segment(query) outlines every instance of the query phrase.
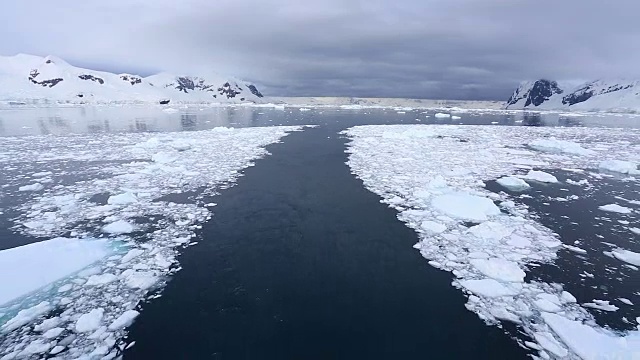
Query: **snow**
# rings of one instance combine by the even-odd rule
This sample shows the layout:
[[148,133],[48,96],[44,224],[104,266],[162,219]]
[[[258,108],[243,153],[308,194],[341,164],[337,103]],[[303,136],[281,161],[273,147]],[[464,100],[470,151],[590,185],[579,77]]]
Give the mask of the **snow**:
[[500,210],[489,198],[462,193],[452,193],[435,197],[432,201],[432,205],[435,209],[444,214],[459,219],[473,221],[486,221],[490,216],[500,214]]
[[[573,169],[582,171],[595,168],[614,153],[617,158],[640,158],[640,148],[628,145],[640,139],[640,131],[633,129],[589,128],[501,127],[438,125],[374,125],[353,127],[344,132],[350,139],[347,164],[368,190],[380,196],[383,202],[399,212],[398,218],[417,232],[420,241],[414,246],[432,267],[451,272],[455,278],[452,284],[468,293],[466,308],[475,313],[489,325],[507,321],[518,324],[518,332],[529,337],[531,348],[540,350],[539,358],[560,357],[577,358],[575,349],[557,334],[545,320],[545,314],[554,314],[570,321],[583,321],[596,331],[601,331],[587,307],[578,304],[575,297],[563,289],[561,284],[530,280],[526,276],[529,268],[552,262],[564,245],[552,231],[539,223],[517,196],[504,192],[494,193],[484,188],[487,181],[508,176],[556,182],[556,178],[548,172],[554,169]],[[585,149],[595,149],[587,156],[570,144],[569,151],[531,151],[529,145],[537,140],[552,138],[564,145],[575,142]],[[635,256],[621,250],[614,250],[611,255],[629,260]],[[585,256],[584,251],[573,243],[564,247]],[[530,171],[527,175],[515,175],[523,170]],[[601,302],[600,307],[612,309]]]
[[91,332],[97,330],[100,325],[104,315],[104,309],[98,308],[91,311],[80,316],[77,321],[75,327],[75,331],[81,333]]
[[553,137],[546,139],[537,139],[529,143],[529,147],[539,151],[550,152],[565,153],[569,154],[589,156],[595,154],[595,151],[586,149],[579,144],[574,142],[568,141],[559,140]]
[[625,174],[638,175],[640,174],[640,170],[638,170],[638,164],[633,162],[628,161],[616,160],[606,160],[599,163],[599,168],[603,170]]
[[530,185],[523,180],[519,178],[511,176],[506,176],[496,180],[498,184],[510,190],[515,191],[523,191],[530,188]]
[[619,260],[635,266],[640,266],[640,253],[636,253],[628,250],[622,249],[616,249],[612,251],[612,255]]
[[599,209],[603,211],[624,214],[630,214],[632,211],[632,209],[615,204],[608,204],[606,205],[600,206]]
[[109,325],[108,329],[113,331],[125,328],[132,324],[139,314],[139,312],[134,310],[127,310],[121,315],[117,318]]
[[551,174],[541,171],[531,170],[523,177],[526,179],[543,183],[558,183],[558,179],[554,176]]
[[49,240],[0,251],[0,274],[20,274],[20,277],[8,276],[0,276],[0,305],[4,304],[26,295],[50,283],[68,276],[107,256],[111,251],[106,240],[89,239],[56,238]]
[[19,187],[19,189],[17,190],[25,192],[27,191],[31,191],[35,192],[44,189],[44,187],[42,184],[38,183],[34,183],[34,184],[27,185]]
[[135,229],[134,225],[124,220],[118,220],[102,227],[102,231],[106,233],[113,234],[125,234],[133,232]]
[[[199,199],[177,202],[163,200],[166,195],[195,192],[210,197],[233,185],[245,169],[269,154],[264,147],[279,141],[290,132],[303,130],[301,126],[290,127],[216,128],[211,130],[170,133],[126,133],[79,135],[61,137],[35,136],[16,138],[0,137],[0,166],[10,169],[29,162],[50,170],[55,183],[43,193],[32,194],[23,201],[8,205],[16,215],[11,218],[13,228],[26,236],[52,239],[24,247],[0,251],[0,273],[34,274],[34,284],[0,276],[0,297],[6,297],[7,306],[0,305],[2,335],[0,339],[0,358],[35,341],[55,344],[43,335],[53,328],[60,328],[74,332],[56,345],[62,344],[65,358],[114,358],[125,345],[126,326],[131,323],[137,303],[159,294],[169,278],[179,270],[178,256],[184,247],[197,243],[195,231],[212,216],[211,208]],[[96,203],[95,195],[109,194],[107,204]],[[109,231],[103,239],[91,239],[92,235],[102,230]],[[121,231],[124,223],[136,226],[133,233]],[[80,166],[56,166],[67,161],[79,162]],[[157,154],[165,154],[162,161],[151,161]],[[54,239],[64,234],[73,234],[74,238]],[[26,179],[16,177],[9,180],[18,184]],[[33,323],[40,330],[30,331]],[[26,251],[31,247],[38,247],[38,251]],[[24,256],[12,256],[22,252]]]

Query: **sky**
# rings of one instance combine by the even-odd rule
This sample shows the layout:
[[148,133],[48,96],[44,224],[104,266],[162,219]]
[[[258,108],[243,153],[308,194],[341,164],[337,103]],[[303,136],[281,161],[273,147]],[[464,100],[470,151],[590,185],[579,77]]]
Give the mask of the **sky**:
[[147,75],[161,71],[192,75],[215,72],[255,82],[267,96],[338,96],[505,100],[520,82],[542,78],[571,82],[610,78],[640,78],[640,27],[636,18],[640,10],[640,0],[335,0],[318,1],[285,0],[22,0],[0,2],[0,56],[21,53],[58,56],[75,65],[100,70]]

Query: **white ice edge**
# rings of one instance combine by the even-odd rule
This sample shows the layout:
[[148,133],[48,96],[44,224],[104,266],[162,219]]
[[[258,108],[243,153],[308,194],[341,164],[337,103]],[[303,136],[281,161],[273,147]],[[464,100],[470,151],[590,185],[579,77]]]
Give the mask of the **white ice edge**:
[[[0,139],[2,149],[22,155],[0,159],[0,163],[8,169],[38,162],[44,166],[68,160],[92,163],[93,168],[88,180],[74,181],[70,184],[61,184],[54,180],[45,183],[39,193],[32,193],[18,209],[22,213],[16,223],[22,233],[33,236],[53,237],[70,232],[74,238],[59,238],[0,252],[0,289],[7,289],[0,298],[0,358],[5,359],[58,354],[65,358],[112,358],[126,345],[122,340],[127,327],[138,316],[134,308],[153,291],[161,289],[167,277],[179,269],[176,259],[179,249],[189,245],[201,223],[212,216],[206,204],[154,201],[165,195],[203,189],[209,193],[232,186],[245,168],[253,166],[254,161],[267,155],[266,145],[276,143],[290,132],[302,130],[303,126],[236,129],[222,128],[196,132],[119,134],[57,137],[42,136]],[[149,224],[138,223],[138,218],[157,217],[154,231],[148,233]],[[90,200],[96,194],[110,194],[106,204],[100,204]],[[130,232],[140,230],[147,233],[145,241],[135,241]],[[6,277],[6,266],[17,266],[9,272],[16,276]],[[97,236],[105,237],[98,240],[88,239]],[[60,175],[53,171],[48,176]],[[55,308],[57,316],[50,315]]]
[[[631,141],[640,135],[637,130],[586,128],[544,128],[430,125],[355,126],[344,132],[351,140],[348,146],[348,164],[355,175],[362,180],[366,188],[382,197],[383,201],[399,211],[399,218],[418,233],[421,241],[415,246],[433,267],[452,272],[456,279],[452,285],[466,290],[469,297],[466,307],[491,325],[506,321],[516,322],[531,339],[531,348],[539,351],[540,358],[553,357],[594,359],[623,354],[640,354],[640,331],[620,334],[598,327],[589,312],[557,283],[523,282],[528,263],[552,262],[562,245],[555,234],[529,217],[525,207],[517,205],[508,195],[496,194],[484,189],[483,181],[511,175],[525,168],[603,168],[629,174],[629,163],[638,164],[640,157],[640,147]],[[637,255],[619,248],[612,255],[623,261],[634,263]],[[555,182],[547,173],[531,172],[523,178],[551,183]],[[501,185],[525,189],[525,184],[506,177]],[[612,158],[625,160],[620,167],[602,167],[602,163]],[[498,213],[483,199],[499,202],[503,212]],[[462,225],[462,221],[473,221],[480,224],[467,228]],[[584,342],[590,342],[588,347],[580,346]]]

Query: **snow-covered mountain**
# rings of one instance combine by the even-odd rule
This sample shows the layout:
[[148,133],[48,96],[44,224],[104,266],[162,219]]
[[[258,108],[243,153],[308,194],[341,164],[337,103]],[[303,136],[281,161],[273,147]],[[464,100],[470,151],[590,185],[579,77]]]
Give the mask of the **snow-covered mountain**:
[[177,75],[163,73],[147,77],[129,74],[117,74],[75,67],[61,59],[51,56],[44,57],[20,54],[8,57],[0,56],[0,103],[162,103],[173,102],[196,103],[202,102],[223,103],[261,102],[262,95],[254,85],[240,80],[213,74],[198,77]]
[[564,84],[559,84],[555,81],[542,79],[532,82],[525,82],[515,91],[506,104],[506,109],[534,109],[596,111],[640,112],[640,81],[616,80],[600,80],[589,82],[576,86]]

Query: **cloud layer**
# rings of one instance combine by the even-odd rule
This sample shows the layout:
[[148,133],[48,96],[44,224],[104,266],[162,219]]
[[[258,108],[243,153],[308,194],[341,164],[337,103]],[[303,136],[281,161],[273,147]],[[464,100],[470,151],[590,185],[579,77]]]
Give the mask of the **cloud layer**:
[[163,70],[197,74],[212,71],[248,79],[264,86],[268,95],[406,97],[472,99],[505,99],[520,81],[545,77],[560,80],[587,80],[605,77],[640,78],[640,48],[637,44],[640,32],[635,16],[640,10],[640,3],[634,0],[601,1],[597,0],[530,1],[524,0],[404,0],[330,0],[311,3],[289,0],[183,0],[120,0],[79,2],[68,0],[22,0],[5,3],[0,7],[0,54],[8,55],[16,53],[55,54],[77,65],[116,71],[151,73]]

